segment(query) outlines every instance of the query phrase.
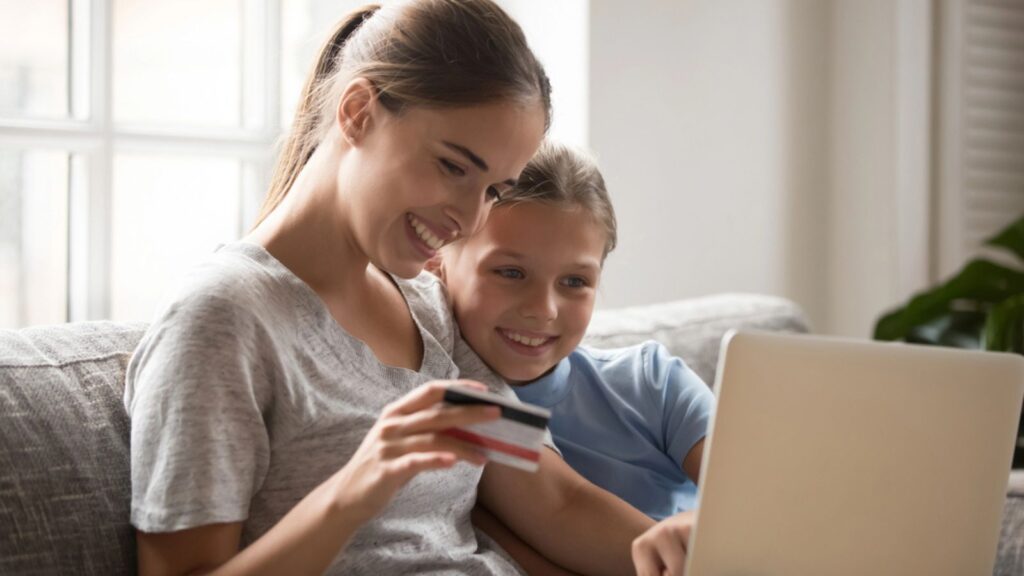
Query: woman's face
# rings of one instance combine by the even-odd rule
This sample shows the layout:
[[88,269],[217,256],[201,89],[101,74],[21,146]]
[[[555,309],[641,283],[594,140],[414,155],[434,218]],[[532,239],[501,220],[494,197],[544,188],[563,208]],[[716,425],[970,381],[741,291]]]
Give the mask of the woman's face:
[[464,338],[487,365],[512,384],[531,381],[545,374],[580,344],[592,315],[607,238],[603,228],[583,208],[565,209],[535,202],[526,202],[499,208],[492,213],[480,233],[445,251],[442,257],[443,276],[451,296],[455,315]]
[[544,131],[544,114],[540,105],[528,106],[511,103],[497,103],[461,108],[441,109],[411,108],[395,115],[374,102],[369,109],[369,124],[342,159],[338,170],[338,189],[356,243],[375,266],[401,277],[415,277],[441,246],[458,238],[471,236],[483,223],[494,200],[511,187],[540,144]]

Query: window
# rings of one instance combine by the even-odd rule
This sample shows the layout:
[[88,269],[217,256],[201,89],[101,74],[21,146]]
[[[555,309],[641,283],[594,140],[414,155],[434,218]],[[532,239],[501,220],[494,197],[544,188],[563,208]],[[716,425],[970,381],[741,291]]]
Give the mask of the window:
[[968,0],[941,4],[939,47],[939,115],[937,247],[940,276],[944,278],[956,272],[968,258],[980,254],[999,260],[1003,252],[983,249],[981,243],[1024,214],[1024,102],[1024,4],[991,0]]
[[[366,3],[359,0],[35,0],[29,9],[23,0],[0,0],[0,328],[92,319],[148,321],[185,271],[219,245],[242,236],[257,214],[275,160],[275,144],[290,122],[307,69],[328,31],[347,12]],[[556,120],[553,133],[578,144],[585,141],[586,0],[546,3],[509,0],[501,2],[523,25],[529,38],[532,29],[544,35],[544,42],[535,45],[551,76],[573,74],[555,96],[563,121]],[[557,23],[565,42],[551,41],[548,30]]]
[[279,72],[274,58],[278,2],[246,0],[55,0],[34,3],[30,11],[20,0],[0,0],[0,300],[0,328],[86,319],[148,320],[181,273],[220,243],[240,237],[258,207],[281,128],[277,103]]

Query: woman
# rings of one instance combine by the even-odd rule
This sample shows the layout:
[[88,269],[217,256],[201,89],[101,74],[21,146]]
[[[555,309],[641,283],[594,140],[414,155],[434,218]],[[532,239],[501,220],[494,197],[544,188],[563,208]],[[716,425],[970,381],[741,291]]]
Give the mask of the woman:
[[184,287],[148,330],[129,366],[125,397],[132,424],[132,524],[137,528],[140,574],[410,573],[506,574],[518,571],[513,561],[485,538],[478,542],[469,519],[479,481],[481,502],[522,538],[551,559],[577,571],[620,574],[631,570],[629,542],[651,524],[643,515],[581,479],[548,450],[536,475],[491,465],[481,481],[483,459],[473,447],[443,434],[445,429],[498,418],[489,408],[448,408],[440,403],[446,384],[459,373],[451,360],[456,334],[438,282],[421,269],[441,246],[477,230],[495,199],[508,189],[536,150],[551,118],[548,81],[515,22],[489,0],[427,0],[363,9],[342,22],[325,45],[309,82],[259,223],[243,241],[223,247],[190,275]]

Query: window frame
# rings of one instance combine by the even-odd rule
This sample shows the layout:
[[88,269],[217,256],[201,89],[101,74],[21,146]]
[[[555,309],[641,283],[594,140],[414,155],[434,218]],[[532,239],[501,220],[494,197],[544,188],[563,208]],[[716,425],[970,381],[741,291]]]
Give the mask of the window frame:
[[[68,0],[68,78],[69,98],[67,115],[64,119],[0,117],[0,148],[19,150],[39,149],[65,151],[69,159],[67,251],[68,264],[66,322],[109,319],[111,311],[112,197],[114,156],[125,153],[197,154],[232,158],[240,163],[239,181],[242,193],[239,237],[254,219],[267,186],[281,132],[281,96],[282,0],[236,0],[242,13],[242,90],[245,95],[237,129],[163,127],[115,123],[113,115],[113,13],[115,0]],[[255,127],[245,128],[250,121]]]

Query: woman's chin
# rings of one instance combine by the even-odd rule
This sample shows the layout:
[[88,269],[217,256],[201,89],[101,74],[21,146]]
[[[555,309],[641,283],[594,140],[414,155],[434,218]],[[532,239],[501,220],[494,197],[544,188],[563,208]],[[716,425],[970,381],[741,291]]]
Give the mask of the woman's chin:
[[381,262],[374,262],[375,266],[385,272],[402,279],[412,279],[417,277],[425,268],[426,262],[408,260],[396,261],[393,259],[381,259]]

